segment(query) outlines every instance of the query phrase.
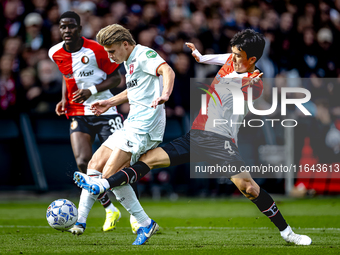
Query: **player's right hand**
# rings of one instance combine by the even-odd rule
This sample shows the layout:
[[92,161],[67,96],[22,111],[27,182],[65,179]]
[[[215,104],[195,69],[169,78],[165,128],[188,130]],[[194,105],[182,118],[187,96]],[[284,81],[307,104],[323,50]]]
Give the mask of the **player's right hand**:
[[169,100],[169,96],[166,95],[162,95],[154,100],[153,101],[151,105],[151,107],[156,109],[157,106],[163,104]]
[[[185,43],[187,47],[189,47],[192,51],[193,53],[196,49],[196,48],[194,44],[192,43],[187,42]],[[200,63],[200,60],[198,56],[196,54],[192,53],[192,55],[198,63],[199,61]]]
[[98,116],[102,114],[108,110],[111,106],[108,101],[109,100],[100,100],[102,101],[98,101],[94,103],[90,106],[90,109],[94,115]]
[[249,85],[251,85],[251,86],[260,81],[263,75],[263,73],[260,73],[260,72],[257,68],[250,77],[251,77],[251,81],[250,79]]
[[65,101],[63,100],[59,102],[58,102],[56,106],[55,111],[58,116],[66,114],[65,113]]

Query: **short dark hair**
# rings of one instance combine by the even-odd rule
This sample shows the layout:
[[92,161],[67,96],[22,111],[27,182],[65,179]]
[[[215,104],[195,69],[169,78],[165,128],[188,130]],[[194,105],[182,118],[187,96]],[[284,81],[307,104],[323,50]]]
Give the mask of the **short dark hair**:
[[59,21],[60,23],[61,19],[68,18],[74,18],[76,21],[78,26],[80,26],[80,16],[76,13],[72,11],[69,11],[65,12],[60,16]]
[[265,41],[263,35],[251,29],[246,29],[244,30],[239,32],[234,35],[230,42],[231,47],[235,46],[237,49],[245,51],[248,59],[251,57],[255,56],[256,58],[256,62],[261,58],[265,45]]

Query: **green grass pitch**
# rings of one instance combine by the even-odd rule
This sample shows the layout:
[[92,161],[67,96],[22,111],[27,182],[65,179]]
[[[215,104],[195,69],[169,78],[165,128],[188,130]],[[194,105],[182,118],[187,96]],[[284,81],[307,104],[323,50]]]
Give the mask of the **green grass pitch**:
[[[45,217],[46,209],[50,202],[61,197],[54,197],[50,199],[43,198],[20,201],[0,201],[0,254],[144,254],[271,254],[340,254],[340,201],[338,197],[332,198],[318,198],[299,200],[276,198],[279,209],[296,232],[309,235],[313,241],[312,245],[305,247],[286,244],[280,236],[278,231],[267,217],[261,214],[253,204],[244,198],[233,198],[209,200],[182,198],[174,203],[164,199],[158,202],[142,199],[142,204],[147,212],[161,227],[160,232],[153,236],[146,245],[137,247],[131,245],[135,238],[130,229],[128,213],[119,204],[118,206],[122,213],[122,218],[114,231],[104,233],[100,230],[104,220],[105,214],[100,204],[96,203],[91,212],[87,222],[88,226],[83,236],[74,236],[67,232],[60,232],[49,227]],[[78,198],[68,198],[78,204]]]

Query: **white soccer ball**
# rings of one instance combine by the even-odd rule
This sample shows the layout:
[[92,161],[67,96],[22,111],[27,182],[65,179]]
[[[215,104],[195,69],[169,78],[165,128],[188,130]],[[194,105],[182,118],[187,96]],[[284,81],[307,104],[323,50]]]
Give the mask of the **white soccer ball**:
[[77,221],[78,215],[78,211],[75,205],[70,201],[66,199],[59,199],[52,202],[47,209],[46,217],[49,224],[52,228],[63,231],[69,229],[74,226],[74,225]]

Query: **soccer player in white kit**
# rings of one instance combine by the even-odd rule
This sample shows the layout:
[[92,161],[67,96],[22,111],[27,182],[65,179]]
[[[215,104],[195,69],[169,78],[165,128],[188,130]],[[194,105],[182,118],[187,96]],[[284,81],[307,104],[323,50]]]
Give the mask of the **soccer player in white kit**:
[[[246,107],[245,114],[233,115],[233,100],[237,100],[232,95],[230,85],[243,91],[245,100],[250,85],[253,90],[253,101],[262,95],[263,85],[259,78],[263,75],[255,68],[255,63],[262,55],[265,42],[262,35],[253,30],[247,29],[236,34],[231,41],[232,54],[208,55],[202,56],[191,42],[186,45],[193,51],[193,55],[198,62],[209,64],[222,65],[209,89],[210,94],[214,93],[219,95],[222,104],[215,104],[208,93],[206,103],[207,114],[203,114],[202,109],[196,118],[190,131],[185,135],[163,146],[149,151],[140,158],[135,164],[123,169],[105,180],[91,178],[87,183],[89,192],[97,194],[135,177],[133,181],[137,181],[152,169],[172,166],[184,163],[205,161],[212,165],[217,164],[221,166],[232,166],[239,170],[244,164],[237,147],[237,135],[240,124],[248,110]],[[285,241],[299,245],[310,245],[312,241],[310,237],[294,233],[291,228],[286,222],[271,196],[254,181],[249,173],[238,173],[232,172],[224,174],[236,185],[240,192],[255,204],[261,212],[269,218],[277,228]],[[225,125],[216,127],[213,123],[213,119],[227,119],[229,123],[239,123],[233,126]]]
[[[166,124],[164,102],[168,101],[173,88],[175,74],[169,65],[152,49],[136,44],[129,31],[120,25],[115,24],[106,27],[100,30],[97,35],[97,40],[104,48],[108,53],[109,58],[118,64],[124,63],[126,71],[126,83],[127,89],[110,99],[97,102],[92,104],[91,108],[94,114],[99,116],[110,108],[126,102],[130,102],[130,111],[122,129],[118,130],[106,140],[93,156],[88,166],[89,169],[93,169],[103,173],[103,178],[107,178],[121,169],[137,162],[140,156],[149,150],[157,147],[162,141]],[[112,189],[117,199],[136,219],[140,227],[137,232],[137,237],[133,245],[143,245],[159,228],[157,223],[150,219],[141,206],[135,194],[128,181],[120,186]],[[77,171],[73,177],[80,182],[82,187],[86,186],[86,181],[90,177]],[[163,78],[163,88],[162,90],[159,78],[161,74]],[[93,203],[89,203],[85,207],[90,211]],[[97,196],[93,194],[93,202]]]

